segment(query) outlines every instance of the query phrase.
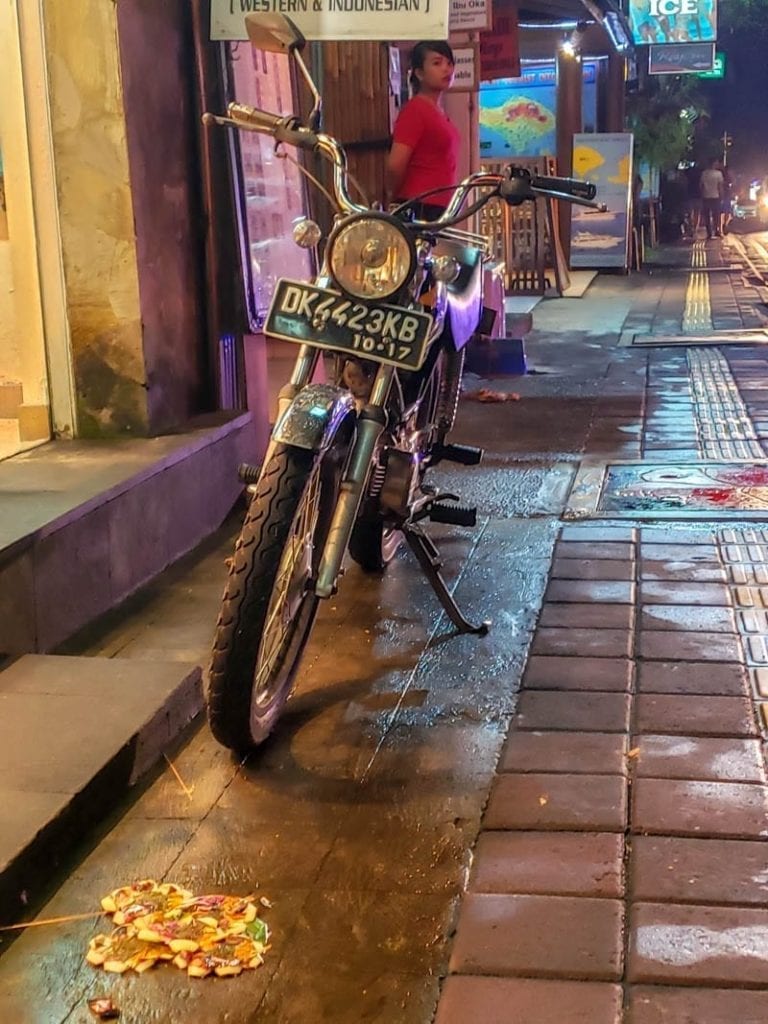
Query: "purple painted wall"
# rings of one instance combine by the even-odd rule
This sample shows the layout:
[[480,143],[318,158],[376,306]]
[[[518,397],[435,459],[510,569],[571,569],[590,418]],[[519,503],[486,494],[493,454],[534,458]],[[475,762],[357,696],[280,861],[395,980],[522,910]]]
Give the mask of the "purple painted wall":
[[118,26],[136,239],[150,431],[156,434],[176,427],[201,410],[208,385],[206,378],[203,255],[203,221],[199,199],[199,174],[196,152],[196,106],[194,96],[194,57],[188,0],[119,0]]

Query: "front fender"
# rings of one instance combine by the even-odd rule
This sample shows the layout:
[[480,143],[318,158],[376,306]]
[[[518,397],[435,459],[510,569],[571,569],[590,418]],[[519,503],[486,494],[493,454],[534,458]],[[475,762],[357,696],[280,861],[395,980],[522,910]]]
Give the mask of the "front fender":
[[347,416],[355,412],[355,400],[349,391],[327,383],[314,383],[306,386],[297,394],[283,414],[279,416],[272,435],[274,441],[321,453],[329,447],[340,425]]

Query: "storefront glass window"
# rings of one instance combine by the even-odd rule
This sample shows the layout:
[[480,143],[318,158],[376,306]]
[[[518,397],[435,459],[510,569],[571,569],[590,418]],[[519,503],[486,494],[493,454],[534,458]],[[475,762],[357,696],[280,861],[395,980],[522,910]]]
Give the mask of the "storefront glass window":
[[[276,155],[273,141],[267,136],[241,131],[240,142],[247,220],[248,242],[251,260],[255,308],[261,317],[265,317],[277,278],[305,278],[311,275],[310,255],[296,245],[292,238],[293,222],[305,214],[305,195],[300,173],[294,164]],[[286,55],[258,52],[247,43],[231,46],[235,100],[275,113],[290,114],[294,112],[289,59]]]

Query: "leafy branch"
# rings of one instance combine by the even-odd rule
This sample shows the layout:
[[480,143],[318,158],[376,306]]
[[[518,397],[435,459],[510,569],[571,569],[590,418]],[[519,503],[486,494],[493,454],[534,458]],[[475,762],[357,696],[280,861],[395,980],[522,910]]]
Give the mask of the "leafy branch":
[[639,160],[662,171],[676,166],[688,153],[694,141],[696,122],[707,114],[697,83],[680,76],[647,76],[642,84],[640,92],[628,97],[627,108],[628,127],[635,135],[635,149]]

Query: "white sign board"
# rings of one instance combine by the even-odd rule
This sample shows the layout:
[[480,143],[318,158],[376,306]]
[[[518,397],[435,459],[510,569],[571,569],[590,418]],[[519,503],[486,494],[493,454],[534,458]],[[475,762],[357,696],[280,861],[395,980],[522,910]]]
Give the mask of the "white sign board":
[[211,0],[211,40],[247,40],[244,17],[248,12],[283,13],[293,21],[308,40],[317,41],[405,41],[448,38],[449,0]]
[[633,135],[629,133],[584,133],[573,135],[573,172],[575,177],[590,181],[597,186],[596,200],[605,205],[606,210],[595,210],[577,206],[573,207],[571,233],[571,266],[577,268],[628,267],[629,253],[629,238],[632,226],[630,218],[630,203],[633,173]]
[[469,44],[468,45],[454,46],[453,50],[455,61],[455,70],[452,91],[472,91],[478,88],[479,53],[477,45]]
[[478,31],[485,31],[491,29],[491,0],[450,0],[450,29],[451,33]]

